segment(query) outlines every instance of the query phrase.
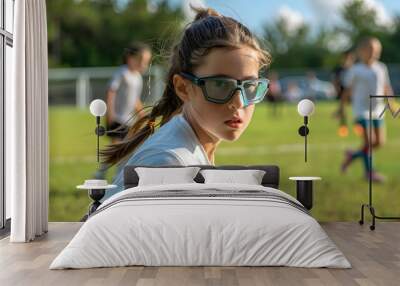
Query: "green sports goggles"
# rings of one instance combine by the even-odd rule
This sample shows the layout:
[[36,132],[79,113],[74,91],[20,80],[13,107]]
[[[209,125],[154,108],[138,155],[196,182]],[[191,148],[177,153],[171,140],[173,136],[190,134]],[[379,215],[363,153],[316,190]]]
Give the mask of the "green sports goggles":
[[252,79],[246,80],[238,80],[222,76],[217,76],[197,77],[191,73],[181,72],[180,75],[189,80],[201,88],[204,96],[206,100],[214,103],[221,104],[227,103],[233,96],[237,90],[241,90],[241,97],[244,107],[260,102],[261,102],[268,91],[269,84],[269,80],[265,78]]

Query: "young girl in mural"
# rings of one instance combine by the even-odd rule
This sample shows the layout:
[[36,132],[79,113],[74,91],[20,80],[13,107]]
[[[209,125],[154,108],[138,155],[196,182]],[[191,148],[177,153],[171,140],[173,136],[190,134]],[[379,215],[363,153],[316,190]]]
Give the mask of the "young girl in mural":
[[[193,22],[186,27],[180,40],[173,48],[167,78],[166,87],[160,101],[143,117],[138,119],[131,128],[123,141],[106,147],[102,152],[103,161],[108,164],[140,165],[157,166],[180,165],[184,166],[201,164],[214,165],[215,151],[222,140],[233,141],[238,139],[250,123],[256,103],[261,102],[268,90],[268,80],[259,76],[261,70],[270,64],[270,54],[261,48],[255,36],[242,24],[211,9],[195,9],[197,14]],[[113,183],[118,187],[107,192],[107,197],[123,190],[123,171],[120,171]]]

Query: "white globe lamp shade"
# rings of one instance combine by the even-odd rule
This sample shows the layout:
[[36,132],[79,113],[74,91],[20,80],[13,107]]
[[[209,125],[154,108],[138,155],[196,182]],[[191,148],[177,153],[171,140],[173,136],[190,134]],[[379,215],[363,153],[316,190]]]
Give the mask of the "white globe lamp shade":
[[104,116],[107,110],[107,108],[106,104],[103,100],[99,99],[95,99],[97,100],[93,100],[90,104],[90,110],[91,114],[97,117],[98,116]]
[[307,116],[309,116],[313,114],[315,107],[314,103],[310,100],[308,99],[304,99],[299,102],[297,107],[298,111],[299,114],[304,117]]

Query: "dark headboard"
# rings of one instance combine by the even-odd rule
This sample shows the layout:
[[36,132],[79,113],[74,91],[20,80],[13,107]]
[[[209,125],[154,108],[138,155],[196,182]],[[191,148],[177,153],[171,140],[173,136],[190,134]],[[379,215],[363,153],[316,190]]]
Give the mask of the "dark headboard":
[[[233,170],[244,169],[255,169],[267,171],[262,180],[262,185],[268,187],[279,189],[279,167],[275,165],[251,165],[247,166],[241,165],[223,165],[219,166],[205,165],[189,165],[199,167],[202,169],[229,169]],[[185,167],[183,166],[145,166],[133,165],[129,165],[124,168],[124,189],[138,186],[138,175],[134,169],[137,167],[152,167],[156,168],[163,167],[174,168]],[[194,180],[199,183],[204,183],[204,179],[200,173],[198,173]]]

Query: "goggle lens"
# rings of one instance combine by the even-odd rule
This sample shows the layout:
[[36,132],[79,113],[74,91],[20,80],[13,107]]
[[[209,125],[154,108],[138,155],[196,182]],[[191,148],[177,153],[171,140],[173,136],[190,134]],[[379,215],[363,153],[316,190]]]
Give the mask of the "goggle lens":
[[[207,93],[207,97],[213,101],[213,102],[222,103],[229,101],[232,95],[235,91],[240,89],[237,85],[236,81],[232,80],[216,79],[208,79],[204,81],[204,87]],[[260,102],[266,94],[268,90],[268,82],[264,80],[253,80],[251,81],[246,81],[243,85],[244,95],[247,100],[249,104]]]

